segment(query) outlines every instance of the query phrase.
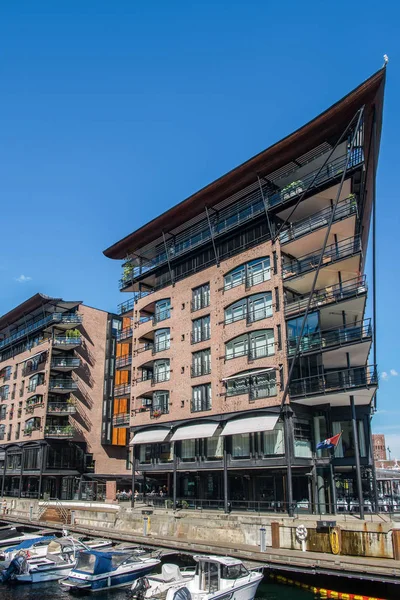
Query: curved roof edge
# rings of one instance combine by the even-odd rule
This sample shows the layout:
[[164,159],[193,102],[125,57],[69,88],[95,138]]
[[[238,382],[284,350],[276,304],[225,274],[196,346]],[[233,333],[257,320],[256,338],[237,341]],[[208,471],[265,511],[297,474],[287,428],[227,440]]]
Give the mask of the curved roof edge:
[[[381,85],[385,80],[386,67],[383,67],[361,84],[337,102],[309,122],[274,144],[251,158],[182,201],[103,251],[106,257],[119,260],[126,258],[127,254],[156,239],[160,234],[162,230],[171,230],[201,213],[206,206],[210,207],[227,197],[239,191],[254,181],[257,175],[264,175],[281,167],[299,154],[299,145],[304,145],[302,152],[306,152],[328,137],[334,134],[343,122],[344,128],[362,105],[373,105]],[[378,97],[380,104],[379,110],[382,111],[382,98]],[[365,111],[367,119],[369,111]]]

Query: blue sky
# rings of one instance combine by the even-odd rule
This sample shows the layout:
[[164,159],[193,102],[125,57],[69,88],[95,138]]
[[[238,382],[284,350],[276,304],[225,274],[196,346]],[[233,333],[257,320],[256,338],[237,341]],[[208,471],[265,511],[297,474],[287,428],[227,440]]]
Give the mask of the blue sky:
[[101,255],[107,246],[317,115],[382,66],[384,52],[389,55],[383,132],[378,179],[378,355],[381,384],[374,430],[385,432],[391,449],[400,457],[400,427],[398,399],[400,365],[396,311],[400,289],[394,244],[398,239],[399,210],[396,179],[399,130],[400,44],[398,33],[400,7],[392,0],[380,6],[370,1],[340,1],[327,5],[317,1],[215,0],[145,0],[108,2],[2,0],[0,7],[0,190],[1,198],[0,315],[37,291],[112,310],[125,298],[118,292],[119,264]]

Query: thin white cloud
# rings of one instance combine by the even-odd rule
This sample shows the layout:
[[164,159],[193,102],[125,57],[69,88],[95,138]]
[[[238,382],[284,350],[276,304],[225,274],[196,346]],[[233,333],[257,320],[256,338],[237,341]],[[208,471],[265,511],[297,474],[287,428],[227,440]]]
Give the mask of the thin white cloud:
[[21,274],[19,277],[15,278],[16,281],[20,283],[26,283],[32,280],[32,277]]
[[389,376],[387,372],[383,371],[381,374],[381,379],[386,380],[390,377]]
[[390,375],[394,376],[398,376],[398,372],[394,369],[391,369],[390,371]]

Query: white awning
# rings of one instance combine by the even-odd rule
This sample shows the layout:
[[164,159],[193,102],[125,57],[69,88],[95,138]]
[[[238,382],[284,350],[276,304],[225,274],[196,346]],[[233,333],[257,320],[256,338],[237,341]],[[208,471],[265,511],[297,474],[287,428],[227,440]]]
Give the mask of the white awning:
[[170,431],[170,428],[154,428],[136,433],[129,443],[130,447],[136,444],[155,443],[163,442],[167,437]]
[[198,424],[183,426],[176,430],[171,439],[171,441],[175,441],[191,439],[208,438],[213,436],[218,427],[218,423],[196,423]]
[[223,436],[246,433],[269,431],[273,430],[278,420],[278,416],[271,416],[261,415],[259,416],[232,420],[227,422],[221,434]]
[[258,370],[234,375],[224,378],[222,378],[222,381],[228,381],[241,378],[252,376],[272,371],[278,370],[280,368],[273,366],[275,367],[270,367]]

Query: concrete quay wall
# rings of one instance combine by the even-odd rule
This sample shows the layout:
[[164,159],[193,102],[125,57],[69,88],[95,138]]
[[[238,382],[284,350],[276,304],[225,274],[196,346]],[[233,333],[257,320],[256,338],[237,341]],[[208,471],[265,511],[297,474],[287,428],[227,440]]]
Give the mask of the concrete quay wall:
[[[191,541],[207,544],[220,544],[232,548],[244,545],[260,549],[260,528],[265,529],[266,548],[301,550],[302,546],[296,535],[296,528],[303,524],[307,529],[306,551],[333,554],[332,536],[329,529],[317,529],[318,517],[307,515],[296,518],[275,515],[259,515],[243,513],[226,514],[217,512],[197,511],[190,510],[154,509],[147,507],[132,508],[127,505],[112,503],[69,502],[45,503],[49,507],[62,504],[63,508],[68,514],[70,523],[78,526],[111,531],[118,537],[118,533],[136,536],[143,536],[146,525],[146,534],[153,543],[164,538],[170,538],[187,542]],[[393,559],[400,560],[400,530],[388,517],[370,516],[364,522],[353,516],[338,515],[329,519],[336,521],[335,531],[340,555]],[[44,503],[36,500],[20,499],[7,499],[7,517],[26,519],[39,522],[44,514]]]

